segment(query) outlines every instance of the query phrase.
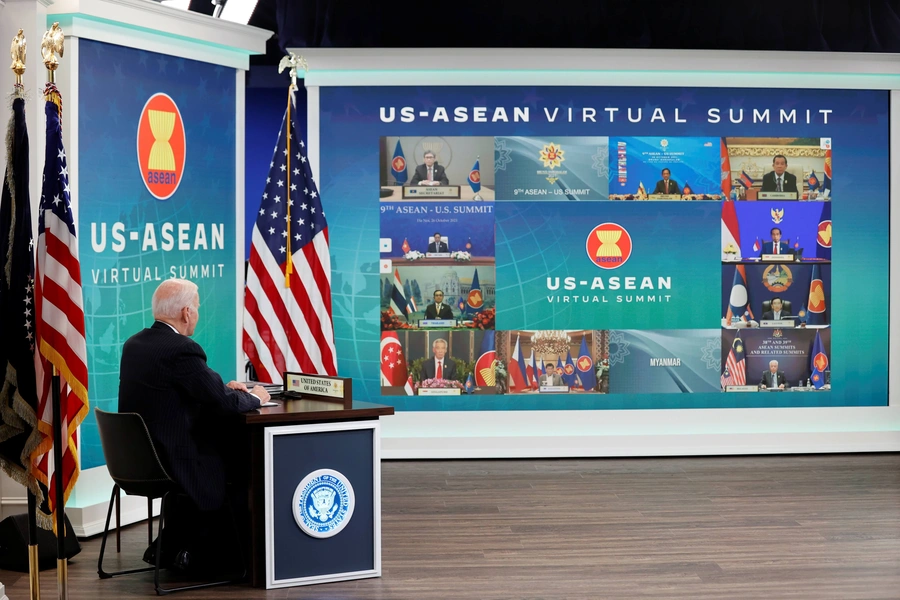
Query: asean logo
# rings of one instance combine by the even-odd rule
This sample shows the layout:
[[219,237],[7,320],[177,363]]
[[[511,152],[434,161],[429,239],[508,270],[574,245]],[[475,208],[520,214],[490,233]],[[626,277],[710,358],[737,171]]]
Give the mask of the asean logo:
[[584,372],[590,371],[593,366],[593,362],[590,357],[586,355],[581,355],[576,362],[579,371]]
[[496,366],[498,362],[495,350],[491,350],[482,354],[475,363],[475,375],[476,385],[481,386],[494,386],[496,383]]
[[816,279],[811,282],[809,294],[808,309],[809,312],[819,314],[823,313],[826,309],[824,288],[822,280]]
[[472,170],[469,175],[469,180],[472,184],[476,184],[480,183],[480,171],[476,170]]
[[400,156],[395,156],[392,161],[392,170],[399,172],[403,171],[406,167],[406,162],[404,157]]
[[784,292],[790,287],[793,281],[792,272],[787,266],[781,265],[772,265],[764,270],[762,277],[762,283],[769,291],[776,292]]
[[595,265],[603,269],[615,269],[625,264],[632,252],[632,239],[629,233],[620,225],[613,223],[604,223],[595,227],[588,236],[586,242],[586,253]]
[[483,304],[483,299],[482,294],[480,289],[476,289],[469,292],[467,298],[467,303],[469,307],[476,310],[481,308]]
[[137,133],[137,147],[138,163],[144,183],[151,195],[160,200],[165,200],[171,197],[179,187],[184,171],[186,152],[186,139],[183,121],[179,109],[171,97],[163,93],[157,93],[150,97],[144,106],[139,121]]
[[295,490],[292,503],[294,517],[297,524],[306,534],[316,538],[327,538],[338,534],[350,522],[355,506],[355,496],[352,486],[345,476],[339,472],[331,469],[319,469],[308,474],[299,484]]
[[827,369],[828,365],[828,358],[824,353],[820,352],[816,354],[813,360],[814,365],[818,371],[823,372]]
[[827,248],[831,248],[832,244],[832,220],[826,220],[819,223],[817,234],[817,243],[821,246]]
[[570,376],[574,374],[575,370],[573,365],[571,364],[566,364],[563,369],[565,373],[565,374]]

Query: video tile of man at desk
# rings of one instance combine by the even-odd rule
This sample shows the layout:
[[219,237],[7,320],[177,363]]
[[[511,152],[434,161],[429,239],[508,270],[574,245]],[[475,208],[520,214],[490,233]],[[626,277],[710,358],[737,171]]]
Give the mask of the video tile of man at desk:
[[[222,548],[247,541],[229,539],[235,532],[221,524],[233,522],[225,501],[227,496],[240,524],[247,510],[246,483],[249,467],[233,442],[235,437],[227,432],[227,415],[255,410],[270,397],[261,385],[248,390],[245,384],[234,381],[225,384],[220,376],[208,366],[206,352],[191,338],[199,321],[199,296],[197,284],[186,280],[169,278],[158,286],[151,299],[154,324],[128,338],[122,349],[118,411],[141,414],[165,470],[186,493],[186,497],[176,496],[167,514],[161,561],[166,565],[187,571],[213,570],[229,562],[222,558]],[[144,560],[152,564],[157,560],[154,543],[144,553]]]
[[427,252],[430,253],[447,253],[450,251],[447,242],[442,241],[442,236],[440,232],[435,232],[433,235],[433,241],[430,241]]
[[782,320],[791,317],[791,311],[785,307],[782,299],[776,296],[771,299],[770,304],[771,310],[763,313],[762,320]]
[[545,373],[540,376],[539,380],[540,386],[561,386],[565,385],[561,376],[561,375],[556,372],[556,366],[552,363],[549,362],[545,364]]
[[443,302],[444,298],[444,293],[440,290],[435,290],[433,294],[433,303],[428,304],[425,311],[425,319],[442,319],[451,320],[455,318],[452,311],[451,307]]
[[787,171],[788,161],[786,157],[780,154],[773,157],[772,170],[764,175],[761,190],[763,192],[787,192],[798,193],[796,176]]
[[423,374],[425,379],[444,379],[451,380],[456,378],[456,368],[455,361],[447,354],[448,344],[446,340],[442,338],[437,338],[432,343],[432,356],[422,363]]
[[669,168],[664,168],[661,173],[662,179],[656,183],[656,186],[652,193],[655,194],[671,194],[680,195],[682,192],[677,182],[671,178],[671,172]]
[[763,372],[759,384],[761,389],[775,388],[782,389],[789,387],[784,371],[779,371],[779,365],[778,361],[773,359],[769,363],[769,369]]
[[768,254],[774,255],[783,254],[793,254],[793,250],[789,247],[789,240],[782,242],[782,230],[777,227],[773,227],[770,231],[771,241],[763,241],[761,247],[760,256]]
[[451,185],[446,173],[444,167],[438,164],[436,154],[430,150],[426,150],[424,154],[424,164],[417,165],[413,176],[409,185]]

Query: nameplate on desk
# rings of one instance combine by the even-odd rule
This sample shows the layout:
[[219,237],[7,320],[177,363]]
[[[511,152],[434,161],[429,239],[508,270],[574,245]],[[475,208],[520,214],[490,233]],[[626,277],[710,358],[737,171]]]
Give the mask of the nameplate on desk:
[[459,388],[426,388],[420,387],[417,392],[419,396],[456,396],[460,395],[461,391]]
[[728,392],[756,392],[760,389],[755,385],[727,385],[725,391]]
[[426,258],[450,258],[451,254],[448,252],[426,252]]
[[796,259],[793,254],[762,254],[761,260],[765,262],[792,262]]
[[403,186],[402,191],[402,199],[436,198],[453,199],[460,199],[460,186],[444,186],[419,185],[415,186]]
[[320,397],[343,401],[351,399],[350,378],[335,377],[311,374],[284,372],[284,389],[288,397],[298,395],[305,398],[312,397]]
[[564,385],[560,386],[556,385],[541,385],[539,388],[539,393],[569,393],[569,386]]
[[792,319],[781,319],[777,320],[760,320],[760,327],[765,328],[765,327],[778,328],[793,328],[795,325],[795,321]]
[[650,200],[681,200],[682,196],[679,194],[650,194],[649,197]]
[[762,192],[762,191],[758,193],[758,199],[762,200],[767,199],[775,199],[792,200],[796,200],[798,196],[796,192]]
[[454,319],[423,319],[418,322],[419,328],[452,328],[457,326],[457,321]]

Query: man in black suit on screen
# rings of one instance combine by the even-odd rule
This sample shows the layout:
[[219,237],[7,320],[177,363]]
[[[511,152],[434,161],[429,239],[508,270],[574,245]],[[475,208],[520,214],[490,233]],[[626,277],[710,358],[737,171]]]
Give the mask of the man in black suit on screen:
[[437,164],[434,151],[427,150],[424,155],[425,163],[416,166],[414,174],[409,184],[410,186],[421,185],[441,185],[446,186],[450,184],[443,166]]
[[435,232],[433,236],[433,241],[429,243],[427,253],[449,253],[448,242],[442,241],[442,237],[439,232]]
[[676,182],[670,178],[670,171],[668,168],[664,168],[661,173],[662,175],[662,180],[658,181],[654,189],[653,194],[672,194],[681,195],[681,190]]
[[788,384],[784,372],[777,369],[779,364],[777,360],[771,360],[769,364],[769,369],[763,372],[760,383],[760,389],[775,388],[784,389],[788,387]]
[[442,339],[435,339],[432,345],[433,355],[422,363],[422,366],[425,379],[440,378],[450,380],[456,378],[455,367],[455,361],[447,355],[448,344],[446,340]]
[[451,307],[443,302],[444,293],[440,290],[436,290],[433,295],[434,302],[426,307],[425,315],[424,319],[454,319]]
[[798,193],[796,176],[786,171],[788,163],[785,155],[776,155],[773,160],[773,170],[765,174],[762,181],[761,192],[787,192]]
[[[270,397],[261,385],[248,390],[245,384],[234,381],[225,384],[220,376],[207,365],[207,357],[200,345],[191,339],[199,320],[199,296],[196,284],[182,279],[169,279],[160,284],[152,297],[153,324],[129,338],[123,346],[120,371],[119,412],[135,412],[142,416],[163,466],[190,499],[191,503],[181,503],[171,521],[167,515],[165,528],[164,545],[172,540],[171,552],[163,549],[163,561],[168,553],[178,566],[189,568],[191,562],[211,562],[218,550],[202,543],[213,539],[212,533],[230,523],[230,518],[223,522],[221,512],[226,496],[226,462],[222,456],[222,448],[233,442],[222,430],[207,424],[225,415],[247,412],[257,408]],[[144,558],[149,562],[156,560],[150,547]],[[240,503],[241,492],[236,497]]]

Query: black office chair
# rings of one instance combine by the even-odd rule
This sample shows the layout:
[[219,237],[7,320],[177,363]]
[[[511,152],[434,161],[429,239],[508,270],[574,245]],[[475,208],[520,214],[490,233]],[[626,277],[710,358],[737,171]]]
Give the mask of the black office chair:
[[[154,570],[154,583],[157,594],[162,595],[174,592],[234,583],[246,577],[246,569],[238,580],[226,580],[166,588],[161,587],[159,581],[162,559],[162,541],[166,510],[171,495],[184,493],[175,481],[170,478],[161,463],[143,419],[138,413],[111,413],[94,408],[103,451],[109,473],[115,483],[113,488],[98,561],[98,573],[101,579],[117,576]],[[130,495],[145,496],[148,501],[148,530],[150,543],[153,542],[152,503],[155,498],[162,498],[155,552],[155,566],[111,572],[104,571],[102,566],[114,502],[118,505],[120,489]],[[234,515],[229,503],[229,509],[235,529]],[[117,530],[121,523],[117,520]]]
[[[765,300],[762,304],[762,311],[760,314],[760,316],[772,310],[771,307],[771,300]],[[788,312],[792,315],[794,315],[791,309],[791,301],[782,299],[783,306],[782,310]]]

